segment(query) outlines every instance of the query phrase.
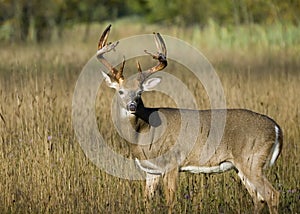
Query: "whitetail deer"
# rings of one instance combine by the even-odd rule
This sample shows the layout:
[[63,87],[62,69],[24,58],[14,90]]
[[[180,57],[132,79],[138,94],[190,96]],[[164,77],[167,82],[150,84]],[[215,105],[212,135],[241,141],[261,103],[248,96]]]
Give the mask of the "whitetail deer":
[[[269,208],[270,213],[278,213],[279,194],[263,174],[264,166],[273,165],[281,151],[283,138],[281,129],[275,121],[268,117],[245,109],[195,110],[168,108],[149,108],[145,107],[141,98],[142,92],[150,90],[160,82],[162,78],[148,78],[154,73],[163,69],[167,66],[166,47],[162,36],[158,33],[154,34],[156,45],[158,49],[157,55],[146,52],[159,61],[157,65],[143,72],[141,66],[137,63],[139,74],[137,80],[128,81],[123,77],[124,60],[120,69],[116,69],[105,59],[104,54],[115,48],[118,43],[106,43],[111,26],[109,25],[102,34],[98,45],[97,58],[109,69],[109,74],[102,72],[108,86],[115,89],[118,93],[118,109],[121,123],[125,123],[123,127],[130,126],[131,140],[130,144],[132,155],[136,160],[137,166],[147,174],[145,195],[147,200],[151,200],[160,177],[163,177],[165,195],[170,214],[175,202],[176,181],[180,172],[203,173],[221,173],[230,169],[234,169],[252,197],[254,204],[254,213],[260,212],[264,206],[262,202],[266,202]],[[199,129],[199,135],[189,154],[179,161],[181,155],[176,153],[169,159],[165,159],[157,163],[150,160],[168,151],[173,146],[180,128],[181,112],[188,121],[200,117]],[[221,116],[226,112],[226,122],[224,132],[220,143],[211,157],[204,163],[199,162],[200,156],[204,154],[203,149],[208,135],[211,130],[211,112]],[[155,136],[158,127],[162,125],[162,119],[167,123],[163,130],[156,139],[140,137],[138,133],[152,132],[150,136]],[[176,167],[167,167],[171,163],[177,163]],[[191,132],[196,130],[186,130]]]

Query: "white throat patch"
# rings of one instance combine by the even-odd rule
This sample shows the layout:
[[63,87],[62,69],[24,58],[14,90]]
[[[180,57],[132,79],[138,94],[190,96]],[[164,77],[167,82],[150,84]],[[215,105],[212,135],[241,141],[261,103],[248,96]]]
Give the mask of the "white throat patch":
[[124,108],[120,108],[120,117],[124,119],[124,118],[133,117],[134,116],[131,112]]

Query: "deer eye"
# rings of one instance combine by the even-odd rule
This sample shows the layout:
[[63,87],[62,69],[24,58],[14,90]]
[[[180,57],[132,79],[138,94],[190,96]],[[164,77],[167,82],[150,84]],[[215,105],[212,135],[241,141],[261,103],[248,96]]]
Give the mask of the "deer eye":
[[143,95],[142,94],[142,91],[138,91],[137,94],[139,96]]
[[119,95],[123,95],[124,93],[124,91],[120,91],[122,90],[118,91]]

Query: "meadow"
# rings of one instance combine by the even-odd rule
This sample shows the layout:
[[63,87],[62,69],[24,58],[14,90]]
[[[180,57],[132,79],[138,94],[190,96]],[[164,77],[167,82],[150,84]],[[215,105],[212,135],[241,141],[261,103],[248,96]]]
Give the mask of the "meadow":
[[[144,182],[121,179],[110,175],[99,169],[86,157],[77,141],[72,125],[72,97],[76,81],[84,65],[95,53],[99,36],[106,24],[91,26],[91,32],[87,42],[82,42],[83,27],[79,26],[66,31],[63,40],[40,44],[1,44],[0,57],[0,207],[1,213],[144,213],[143,194]],[[282,152],[275,165],[266,171],[267,176],[276,189],[280,191],[280,213],[300,213],[300,159],[299,155],[300,131],[300,31],[298,27],[275,24],[267,27],[257,26],[246,26],[227,28],[220,27],[213,24],[204,29],[196,27],[176,27],[140,24],[123,20],[113,23],[113,30],[110,37],[112,41],[129,36],[156,31],[183,39],[196,47],[207,57],[214,67],[223,85],[228,108],[246,108],[272,117],[280,124],[284,134],[284,144]],[[176,213],[252,213],[253,205],[250,196],[234,172],[228,172],[223,174],[203,175],[181,174],[175,209]],[[110,102],[114,92],[101,85],[104,96],[96,104],[98,124],[104,124],[100,128],[110,146],[121,153],[124,149],[124,142],[117,134],[110,119]],[[171,63],[165,72],[172,72],[184,82],[195,96],[201,109],[209,108],[209,101],[203,87],[187,72],[181,72],[184,68]],[[144,103],[149,106],[167,106],[174,105],[171,100],[160,95],[155,96],[150,92],[144,95]],[[159,188],[152,202],[153,212],[163,213],[167,211],[164,201],[163,191]],[[135,68],[128,63],[128,72],[136,72]]]

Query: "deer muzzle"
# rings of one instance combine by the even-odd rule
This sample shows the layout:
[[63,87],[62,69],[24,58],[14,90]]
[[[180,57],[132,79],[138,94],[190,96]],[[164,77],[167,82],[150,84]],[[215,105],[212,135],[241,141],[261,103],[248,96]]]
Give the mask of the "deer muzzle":
[[127,104],[127,110],[131,112],[132,113],[134,113],[136,111],[137,107],[137,103],[133,101]]

